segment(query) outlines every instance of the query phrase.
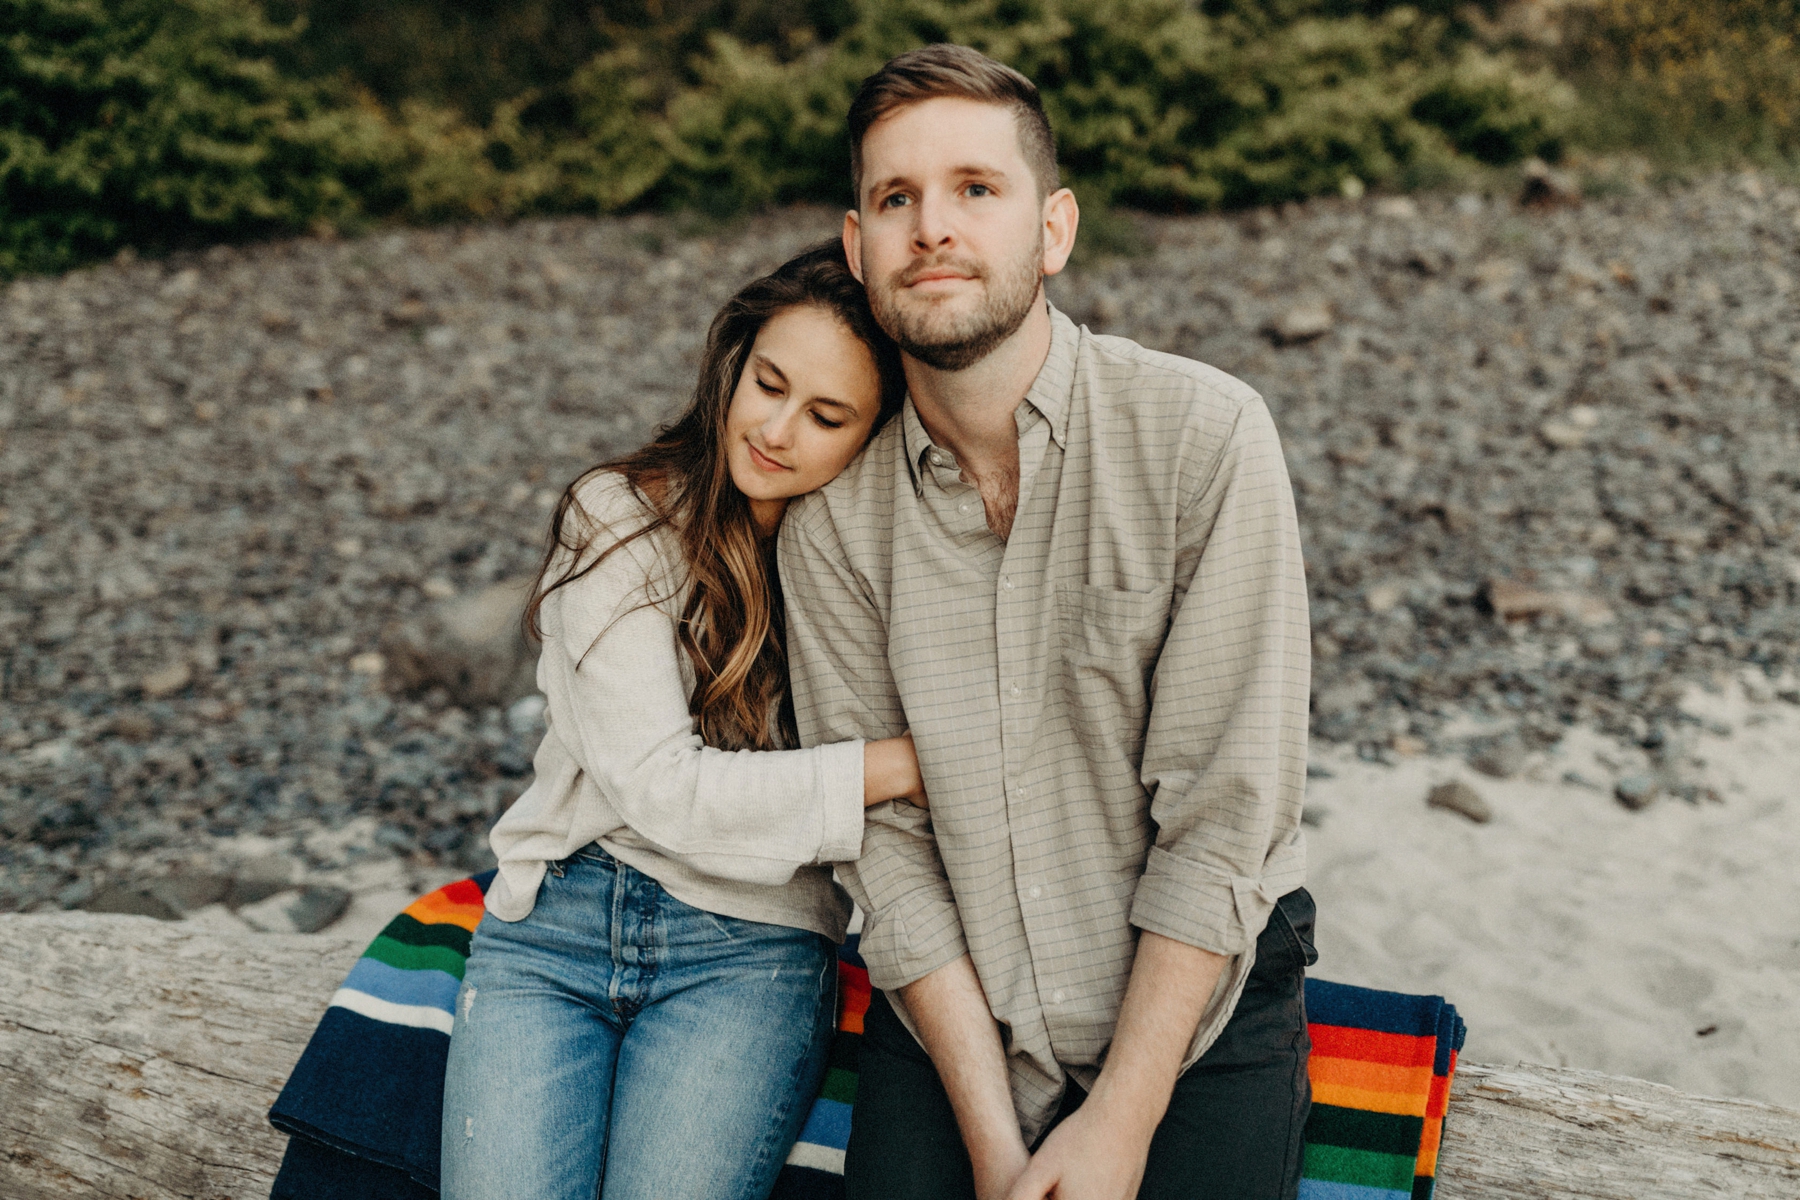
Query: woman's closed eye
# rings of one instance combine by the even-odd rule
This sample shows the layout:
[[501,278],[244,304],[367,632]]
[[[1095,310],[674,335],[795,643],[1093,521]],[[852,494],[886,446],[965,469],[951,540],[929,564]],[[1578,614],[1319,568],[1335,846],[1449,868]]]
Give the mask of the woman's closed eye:
[[821,413],[815,411],[812,415],[814,420],[822,427],[828,429],[835,430],[843,427],[844,422],[841,420],[833,420],[825,416]]

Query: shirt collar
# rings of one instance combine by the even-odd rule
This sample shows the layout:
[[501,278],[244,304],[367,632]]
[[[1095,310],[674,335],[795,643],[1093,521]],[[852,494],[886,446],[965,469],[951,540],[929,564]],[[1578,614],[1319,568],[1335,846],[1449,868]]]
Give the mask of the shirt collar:
[[[1078,348],[1081,331],[1053,305],[1049,305],[1052,338],[1047,357],[1024,399],[1049,425],[1051,436],[1059,448],[1066,449],[1066,430]],[[924,428],[909,394],[903,406],[901,417],[906,463],[915,492],[922,492],[923,458],[934,447],[930,436]]]

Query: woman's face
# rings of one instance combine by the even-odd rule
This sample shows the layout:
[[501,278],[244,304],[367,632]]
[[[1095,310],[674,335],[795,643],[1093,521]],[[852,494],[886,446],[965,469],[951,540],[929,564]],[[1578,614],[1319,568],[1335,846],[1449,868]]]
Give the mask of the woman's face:
[[821,487],[844,469],[867,441],[880,407],[880,382],[873,354],[834,314],[811,304],[780,311],[763,324],[745,364],[727,415],[728,464],[734,484],[750,499],[752,513],[763,532],[773,532],[788,499]]

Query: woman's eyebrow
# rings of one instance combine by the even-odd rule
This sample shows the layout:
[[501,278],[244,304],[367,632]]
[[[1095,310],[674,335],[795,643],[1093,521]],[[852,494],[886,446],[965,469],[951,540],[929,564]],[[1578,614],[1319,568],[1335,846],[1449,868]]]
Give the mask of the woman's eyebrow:
[[853,420],[858,414],[858,408],[852,403],[826,396],[818,396],[813,398],[813,403],[832,407],[843,411]]
[[765,369],[777,377],[783,385],[787,385],[789,381],[786,375],[773,360],[761,353],[756,353],[753,358],[753,365],[759,369]]

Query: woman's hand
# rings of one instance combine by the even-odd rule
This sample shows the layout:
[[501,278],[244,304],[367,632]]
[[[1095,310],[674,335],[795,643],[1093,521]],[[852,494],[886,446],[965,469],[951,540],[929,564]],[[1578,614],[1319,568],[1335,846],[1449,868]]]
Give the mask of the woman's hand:
[[865,746],[864,774],[865,780],[864,808],[891,800],[902,800],[921,808],[928,807],[913,741],[909,732],[898,737],[867,742]]

